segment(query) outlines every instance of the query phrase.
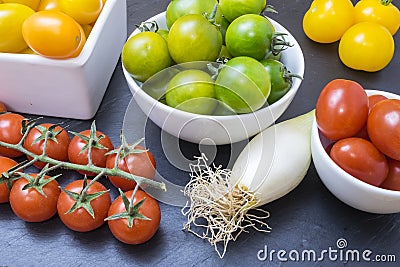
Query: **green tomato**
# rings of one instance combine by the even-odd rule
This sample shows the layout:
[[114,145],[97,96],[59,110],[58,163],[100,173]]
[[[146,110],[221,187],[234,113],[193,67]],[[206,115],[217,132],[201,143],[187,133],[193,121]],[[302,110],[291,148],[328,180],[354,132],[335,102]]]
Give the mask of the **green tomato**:
[[269,74],[260,62],[250,57],[236,57],[229,60],[221,69],[218,74],[215,84],[216,99],[223,102],[237,113],[249,113],[257,110],[265,104],[271,89],[271,84]]
[[199,14],[189,14],[181,17],[175,21],[169,32],[168,39],[168,48],[171,56],[176,63],[181,63],[195,61],[216,61],[222,46],[222,37],[221,33],[216,26],[211,23],[203,16]]
[[174,76],[168,84],[166,91],[166,103],[170,106],[184,111],[198,114],[209,115],[213,113],[218,102],[215,98],[214,82],[209,74],[200,70],[190,69],[192,70],[184,70]]
[[237,18],[243,15],[248,14],[259,14],[263,11],[266,6],[266,0],[219,0],[219,5],[225,18],[230,22],[234,21]]
[[121,59],[125,68],[132,76],[136,80],[143,82],[158,72],[170,66],[173,62],[170,56],[166,40],[161,36],[154,32],[141,32],[129,38],[122,49]]
[[[168,28],[170,29],[175,21],[179,18],[185,15],[190,14],[201,14],[206,13],[208,16],[211,15],[215,5],[218,4],[217,0],[172,0],[168,5],[166,11],[166,23]],[[218,8],[215,17],[216,21],[219,25],[222,19],[222,13]]]
[[225,41],[228,50],[233,57],[242,56],[249,56],[261,61],[271,50],[271,46],[275,31],[274,27],[268,19],[260,15],[251,14],[247,14],[241,16],[233,21],[229,26],[226,32]]
[[167,41],[168,39],[169,31],[165,29],[160,29],[156,31],[158,32],[157,33],[161,36]]
[[303,78],[295,74],[290,73],[290,72],[282,62],[272,59],[264,59],[260,61],[268,72],[270,76],[271,86],[271,92],[267,100],[270,105],[275,102],[284,96],[290,89],[292,85],[292,77]]

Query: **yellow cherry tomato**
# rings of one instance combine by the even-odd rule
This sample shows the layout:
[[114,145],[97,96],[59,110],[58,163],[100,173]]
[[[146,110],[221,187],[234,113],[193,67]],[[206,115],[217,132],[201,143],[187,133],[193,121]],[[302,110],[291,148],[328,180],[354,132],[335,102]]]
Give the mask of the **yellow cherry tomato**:
[[0,52],[15,53],[19,52],[27,48],[27,45],[23,38],[22,31],[22,26],[25,20],[30,16],[36,12],[29,7],[25,5],[14,3],[4,3],[0,5]]
[[47,10],[39,11],[30,16],[23,24],[22,31],[24,39],[31,49],[40,55],[51,58],[66,58],[75,57],[78,50],[82,48],[86,40],[86,38],[82,28],[76,21],[69,16],[59,11]]
[[38,11],[47,10],[54,10],[61,11],[60,2],[59,0],[41,0],[39,5],[38,7]]
[[391,0],[360,0],[355,6],[355,21],[360,22],[367,21],[376,22],[386,27],[391,33],[393,36],[399,28],[400,24],[400,12],[398,8],[394,5],[393,5]]
[[61,9],[62,11],[70,16],[74,19],[80,24],[90,24],[96,21],[102,9],[103,5],[103,1],[101,0],[59,0]]
[[87,39],[89,35],[93,28],[93,26],[89,24],[85,24],[80,26],[82,27],[86,37]]
[[2,0],[3,3],[17,3],[25,5],[31,8],[36,11],[40,2],[40,0]]
[[308,9],[303,18],[303,29],[306,35],[313,41],[321,43],[332,43],[338,41],[346,30],[354,24],[354,6],[350,0],[314,0],[311,4],[310,8]]
[[339,43],[339,56],[341,61],[347,66],[356,70],[361,70],[369,72],[373,72],[381,70],[389,64],[394,54],[394,41],[393,37],[387,28],[377,23],[371,22],[361,22],[354,25],[345,32]]

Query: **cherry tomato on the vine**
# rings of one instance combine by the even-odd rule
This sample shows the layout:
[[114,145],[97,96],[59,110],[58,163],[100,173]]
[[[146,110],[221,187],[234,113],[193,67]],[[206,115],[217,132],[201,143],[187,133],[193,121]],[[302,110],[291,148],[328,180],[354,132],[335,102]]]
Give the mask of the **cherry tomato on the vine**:
[[[105,167],[106,165],[107,156],[105,154],[114,148],[114,147],[109,136],[101,132],[96,130],[95,134],[90,130],[84,130],[73,137],[69,144],[68,149],[68,158],[70,162],[82,165],[85,165],[89,163],[88,156],[88,150],[89,138],[92,134],[93,139],[91,157],[92,155],[92,164],[99,167]],[[80,173],[85,174],[90,176],[94,176],[96,174],[88,172],[80,171]]]
[[387,99],[379,102],[372,108],[368,117],[367,126],[368,133],[370,138],[372,142],[381,152],[390,157],[396,160],[400,160],[400,100],[396,99]]
[[[22,123],[25,118],[21,115],[14,113],[4,113],[0,115],[0,141],[5,142],[11,144],[17,144],[21,140],[23,135],[22,130]],[[8,157],[15,158],[23,155],[23,153],[13,149],[7,148],[0,146],[0,155]]]
[[395,47],[394,40],[390,32],[383,26],[377,23],[371,22],[361,22],[354,25],[345,32],[339,43],[339,56],[341,61],[347,66],[353,69],[371,72],[379,71],[388,65],[393,57]]
[[[86,203],[90,205],[93,211],[93,218],[90,214],[84,207],[80,207],[73,211],[68,213],[73,206],[77,201],[77,200],[73,198],[65,192],[67,190],[78,194],[82,192],[84,183],[84,180],[75,180],[66,186],[59,196],[57,204],[57,208],[58,214],[62,222],[69,228],[75,231],[82,232],[86,232],[99,228],[104,222],[104,220],[107,216],[108,210],[111,204],[111,198],[109,192],[107,192],[107,188],[96,180],[88,189],[86,193],[86,198],[78,200],[79,201],[86,201]],[[106,192],[101,195],[93,199],[90,199],[90,194],[95,194],[101,192]],[[92,180],[87,180],[88,185]]]
[[[31,129],[24,141],[23,146],[29,151],[37,155],[41,155],[43,152],[45,141],[45,136],[48,135],[48,140],[46,146],[46,155],[51,158],[62,161],[68,161],[68,149],[70,138],[67,132],[60,126],[54,124],[48,123],[37,125],[37,126]],[[47,164],[43,162],[37,161],[33,165],[41,169]],[[29,157],[27,158],[31,160],[33,158]]]
[[368,97],[365,91],[361,85],[354,81],[342,79],[335,79],[330,82],[324,87],[319,96],[316,105],[316,120],[320,131],[330,140],[338,140],[343,138],[350,137],[358,133],[366,123],[368,115]]
[[[0,156],[0,178],[2,175],[2,173],[7,171],[18,164],[16,161],[7,157]],[[9,197],[10,191],[8,184],[7,186],[7,181],[3,181],[5,182],[0,183],[0,203],[5,203],[9,201]]]
[[[156,163],[154,158],[152,154],[148,149],[147,152],[143,146],[138,145],[130,149],[133,151],[121,151],[120,159],[117,162],[118,168],[124,171],[132,174],[150,179],[153,179],[155,174],[156,168]],[[115,187],[119,188],[124,191],[126,191],[134,189],[136,184],[134,181],[128,180],[122,177],[114,176],[108,176],[109,180]],[[116,162],[116,158],[117,154],[111,154],[107,156],[106,167],[109,168],[114,168]]]
[[341,38],[345,31],[353,25],[354,21],[354,6],[350,0],[314,0],[311,4],[310,8],[308,9],[303,18],[303,29],[306,35],[313,41],[321,43],[332,43],[337,41]]
[[378,23],[386,27],[390,32],[393,36],[399,28],[400,24],[400,11],[396,6],[392,4],[392,0],[363,0],[356,3],[355,8],[355,19],[356,23],[361,22],[367,21],[374,22]]
[[362,138],[351,137],[349,138],[345,138],[338,141],[333,145],[330,151],[330,155],[333,161],[349,174],[371,185],[378,186],[384,181],[388,173],[388,165],[385,157],[372,143]]
[[[142,190],[138,190],[135,195],[133,200],[133,204],[136,204],[141,201],[144,200],[143,204],[139,208],[137,212],[143,216],[147,217],[147,220],[139,218],[134,219],[132,227],[128,227],[128,219],[124,218],[108,220],[108,225],[113,235],[122,242],[128,244],[141,244],[146,242],[153,237],[159,227],[161,216],[160,208],[158,202],[153,198]],[[121,196],[118,196],[111,205],[107,216],[112,216],[126,211],[126,207]],[[132,190],[125,193],[127,199],[131,199],[133,192]]]
[[[48,176],[44,176],[39,183],[44,183],[40,188],[38,183],[37,185],[35,181],[28,181],[27,178],[23,177],[15,181],[10,192],[10,197],[9,199],[12,210],[18,217],[28,222],[42,222],[51,218],[57,213],[57,203],[60,192],[59,183],[55,180],[51,180],[49,183],[44,180],[51,178]],[[38,173],[29,174],[32,179],[38,179]]]

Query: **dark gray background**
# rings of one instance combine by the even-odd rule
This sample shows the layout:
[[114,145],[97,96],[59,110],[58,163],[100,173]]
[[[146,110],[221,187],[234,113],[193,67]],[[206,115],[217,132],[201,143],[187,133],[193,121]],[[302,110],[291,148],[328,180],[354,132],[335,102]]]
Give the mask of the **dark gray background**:
[[[181,265],[189,266],[200,265],[208,266],[223,265],[258,265],[279,266],[283,264],[276,258],[262,262],[257,259],[257,252],[267,246],[269,250],[301,251],[306,250],[313,250],[318,253],[325,249],[337,249],[336,243],[339,238],[347,239],[347,248],[362,251],[368,249],[375,254],[393,254],[400,261],[399,245],[400,241],[400,218],[398,214],[390,215],[379,215],[362,212],[354,209],[337,200],[322,184],[312,164],[307,175],[301,184],[288,195],[264,207],[272,214],[268,222],[273,231],[267,234],[251,231],[242,235],[236,242],[230,244],[226,256],[221,260],[209,244],[181,230],[185,220],[178,207],[161,204],[162,218],[160,227],[154,238],[145,244],[136,246],[125,245],[113,238],[107,225],[88,233],[77,233],[66,228],[57,217],[43,223],[25,223],[13,214],[8,204],[0,204],[0,266],[57,266],[61,265],[76,266],[102,266],[115,265],[119,266],[148,265],[154,266]],[[275,6],[279,13],[269,15],[290,31],[299,42],[305,56],[305,78],[295,99],[280,120],[297,116],[314,108],[319,93],[325,84],[335,78],[351,79],[360,82],[365,88],[378,89],[400,93],[400,75],[399,50],[397,49],[390,65],[383,70],[375,73],[369,73],[350,70],[340,62],[337,52],[338,43],[328,44],[318,44],[311,41],[304,35],[302,28],[302,19],[311,2],[300,0],[272,0],[267,3]],[[102,103],[95,117],[98,129],[109,135],[115,145],[119,144],[119,132],[123,125],[125,111],[131,99],[131,95],[123,75],[120,61],[116,68]],[[160,129],[148,121],[146,128],[146,144],[156,157],[159,171],[163,176],[182,183],[187,179],[187,173],[179,171],[169,164],[160,146]],[[165,10],[169,0],[145,1],[127,0],[128,35],[135,29],[134,25]],[[71,130],[78,131],[90,128],[91,121],[57,119],[48,117],[44,121],[55,122],[66,121]],[[346,262],[340,260],[332,261],[326,256],[324,262],[302,262],[307,266],[329,266],[354,265],[363,266],[367,263]],[[197,146],[182,141],[179,148],[189,157],[197,154]],[[224,162],[229,155],[229,146],[218,147],[217,161]],[[59,181],[62,185],[78,177],[74,173],[67,172]],[[133,116],[133,120],[142,121],[144,116],[134,103],[132,109],[138,111]],[[116,197],[116,192],[104,177],[102,182],[111,189],[112,196]],[[399,34],[396,34],[396,47],[400,44]],[[296,265],[301,263],[289,262],[284,265]],[[394,266],[394,264],[385,263],[381,266]],[[144,125],[138,125],[138,129],[142,130]]]

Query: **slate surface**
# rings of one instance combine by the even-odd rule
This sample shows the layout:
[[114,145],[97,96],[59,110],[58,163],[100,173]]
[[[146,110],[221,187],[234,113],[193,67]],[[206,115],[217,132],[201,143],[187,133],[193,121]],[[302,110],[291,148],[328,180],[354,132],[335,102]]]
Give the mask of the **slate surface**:
[[[304,265],[309,266],[366,266],[366,262],[340,256],[348,250],[357,250],[360,254],[366,250],[372,251],[372,257],[376,255],[392,255],[400,262],[399,244],[400,240],[400,218],[398,214],[390,215],[376,215],[355,210],[336,199],[322,184],[312,164],[306,177],[296,189],[285,197],[265,206],[272,215],[268,222],[272,229],[271,233],[265,234],[252,231],[241,235],[235,243],[231,243],[225,257],[221,260],[209,244],[181,230],[185,220],[179,208],[161,203],[162,221],[159,230],[152,240],[145,244],[137,246],[125,245],[113,238],[106,224],[93,232],[85,233],[76,233],[66,228],[57,217],[43,223],[26,223],[18,219],[12,212],[8,204],[0,204],[0,266],[194,266],[241,266],[245,265],[290,266]],[[295,99],[280,120],[286,119],[306,112],[314,108],[319,92],[328,81],[337,78],[353,79],[361,83],[365,88],[380,89],[400,93],[400,53],[397,48],[394,58],[388,67],[378,73],[367,73],[350,70],[340,63],[337,53],[338,43],[321,45],[310,41],[302,31],[302,18],[312,1],[270,0],[269,4],[274,5],[280,14],[270,16],[289,30],[299,42],[303,50],[306,65],[305,78]],[[116,68],[103,101],[95,117],[98,128],[110,136],[115,145],[119,143],[119,132],[123,125],[125,111],[128,106],[135,112],[130,118],[141,130],[132,134],[140,136],[145,118],[135,103],[130,104],[131,94],[124,78],[120,62]],[[160,145],[160,129],[149,121],[145,128],[146,143],[155,155],[160,173],[174,182],[181,183],[187,178],[187,173],[178,170],[169,163]],[[134,25],[166,9],[169,0],[143,1],[127,0],[128,34],[134,30]],[[289,254],[294,256],[298,253],[309,253],[313,250],[317,256],[322,256],[323,261],[301,260],[297,261],[289,259]],[[71,130],[78,131],[89,128],[91,121],[67,120]],[[198,147],[181,141],[180,148],[185,155],[196,155]],[[224,163],[230,147],[222,146],[218,148],[217,160]],[[59,182],[64,185],[78,176],[68,172]],[[284,263],[276,257],[279,250],[285,251],[288,262]],[[105,179],[101,179],[103,183],[110,188],[112,196],[116,197],[116,192]],[[337,241],[347,241],[347,248],[338,249]],[[273,259],[269,256],[263,261],[264,251],[266,247],[268,254],[274,249]],[[59,118],[44,118],[50,122],[60,122]],[[400,46],[400,36],[396,34],[396,46]],[[396,266],[387,262],[378,265],[385,266]]]

